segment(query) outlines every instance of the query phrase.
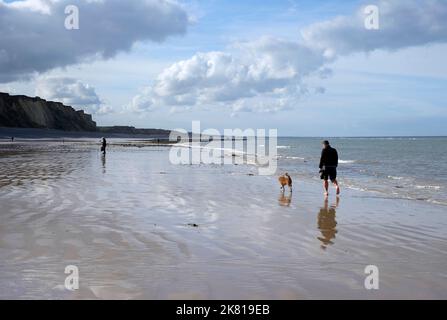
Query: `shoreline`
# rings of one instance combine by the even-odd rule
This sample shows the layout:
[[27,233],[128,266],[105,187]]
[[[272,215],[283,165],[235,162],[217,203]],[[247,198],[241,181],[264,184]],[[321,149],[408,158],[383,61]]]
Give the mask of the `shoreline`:
[[[99,150],[100,144],[98,138],[22,138],[16,139],[12,142],[7,140],[2,141],[0,137],[0,146],[6,147],[11,146],[11,147],[20,146],[25,149],[28,147],[33,148],[38,145],[44,148],[48,143],[56,147],[60,145],[68,147],[72,146],[87,147],[93,147]],[[130,149],[134,148],[138,149],[147,148],[168,148],[177,142],[171,142],[164,139],[150,138],[137,138],[133,136],[131,137],[116,137],[108,138],[108,151],[121,147]],[[390,195],[383,191],[371,189],[360,188],[349,184],[344,184],[343,189],[360,192],[360,194],[368,194],[372,198],[379,198],[395,200],[408,201],[418,203],[426,203],[433,206],[446,207],[446,202],[422,198],[407,197],[400,195]],[[316,176],[310,176],[306,173],[297,177],[298,179],[302,179],[310,183],[315,183],[320,184],[321,180]],[[287,170],[279,167],[275,176],[278,176]],[[234,153],[224,152],[225,156],[234,155]],[[191,148],[191,146],[185,146],[180,144],[179,147],[186,148]],[[257,166],[251,163],[248,165],[255,167]],[[282,156],[278,156],[279,163]],[[8,149],[0,149],[0,157],[2,150]],[[245,155],[243,152],[241,156]]]
[[167,139],[167,135],[151,134],[137,134],[115,133],[111,133],[96,131],[66,131],[50,129],[22,128],[18,128],[0,127],[0,141],[4,140],[7,142],[12,136],[16,139],[20,139],[32,141],[35,140],[37,141],[43,139],[55,140],[66,139],[99,139],[102,137],[110,138],[133,139]]
[[[162,137],[166,138],[166,136],[153,134],[135,134],[115,133],[111,133],[96,131],[67,131],[51,129],[26,128],[8,127],[0,127],[0,140],[9,140],[11,136],[29,140],[37,140],[47,138],[59,139],[64,137],[81,138],[98,138],[110,136],[112,138],[121,138],[125,139],[138,138],[148,139],[153,138]],[[302,139],[310,138],[321,139],[326,138],[338,140],[339,139],[405,139],[446,138],[447,136],[425,136],[421,135],[417,136],[339,136],[329,137],[307,136],[280,136],[277,138],[304,138]]]

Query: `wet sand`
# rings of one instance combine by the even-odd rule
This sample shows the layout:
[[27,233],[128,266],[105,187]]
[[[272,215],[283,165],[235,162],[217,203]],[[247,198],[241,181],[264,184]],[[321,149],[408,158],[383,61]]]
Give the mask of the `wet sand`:
[[[167,147],[126,147],[121,142],[111,146],[106,157],[101,156],[93,142],[70,142],[63,145],[59,142],[30,142],[14,145],[4,143],[0,145],[0,299],[200,299],[396,299],[447,299],[447,221],[445,207],[423,202],[383,198],[371,193],[344,189],[338,201],[333,192],[325,202],[319,182],[294,176],[294,192],[282,194],[275,177],[257,176],[257,167],[246,165],[232,166],[178,166],[169,164]],[[380,289],[371,291],[364,289],[364,267],[375,264],[380,270]],[[80,272],[80,289],[68,292],[64,287],[66,265],[77,265]]]

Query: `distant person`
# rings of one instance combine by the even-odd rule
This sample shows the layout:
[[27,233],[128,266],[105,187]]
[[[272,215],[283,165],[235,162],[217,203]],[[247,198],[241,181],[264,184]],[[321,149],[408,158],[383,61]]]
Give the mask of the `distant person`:
[[11,137],[11,142],[14,142],[14,137]]
[[101,142],[102,144],[101,149],[101,151],[105,156],[106,152],[107,142],[105,138],[102,138]]
[[337,150],[331,147],[329,141],[326,140],[322,142],[323,148],[322,152],[319,166],[320,170],[320,176],[323,181],[323,184],[325,192],[325,196],[328,196],[329,192],[328,191],[329,184],[327,183],[329,178],[336,188],[336,194],[339,195],[340,193],[340,188],[336,178],[337,178],[338,156]]

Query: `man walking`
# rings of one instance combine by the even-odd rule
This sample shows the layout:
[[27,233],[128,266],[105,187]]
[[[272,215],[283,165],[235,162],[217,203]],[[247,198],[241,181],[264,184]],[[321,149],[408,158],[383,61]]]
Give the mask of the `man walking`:
[[323,149],[322,152],[319,166],[320,170],[320,176],[323,181],[323,184],[325,192],[325,196],[328,196],[328,188],[329,186],[328,181],[329,178],[336,188],[336,194],[339,195],[340,193],[340,188],[337,181],[338,154],[336,149],[331,147],[329,141],[326,140],[322,142]]
[[101,151],[105,156],[106,152],[107,142],[105,138],[102,138],[101,143]]

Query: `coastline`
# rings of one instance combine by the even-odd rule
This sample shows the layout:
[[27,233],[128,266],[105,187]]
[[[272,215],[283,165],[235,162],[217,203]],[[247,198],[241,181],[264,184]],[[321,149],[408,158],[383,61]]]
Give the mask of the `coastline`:
[[155,139],[159,138],[166,139],[168,135],[164,134],[139,134],[115,133],[96,131],[67,131],[51,129],[21,128],[0,127],[0,142],[9,142],[12,137],[19,140],[37,141],[41,140],[58,141],[62,139],[100,139],[100,137],[126,139]]

